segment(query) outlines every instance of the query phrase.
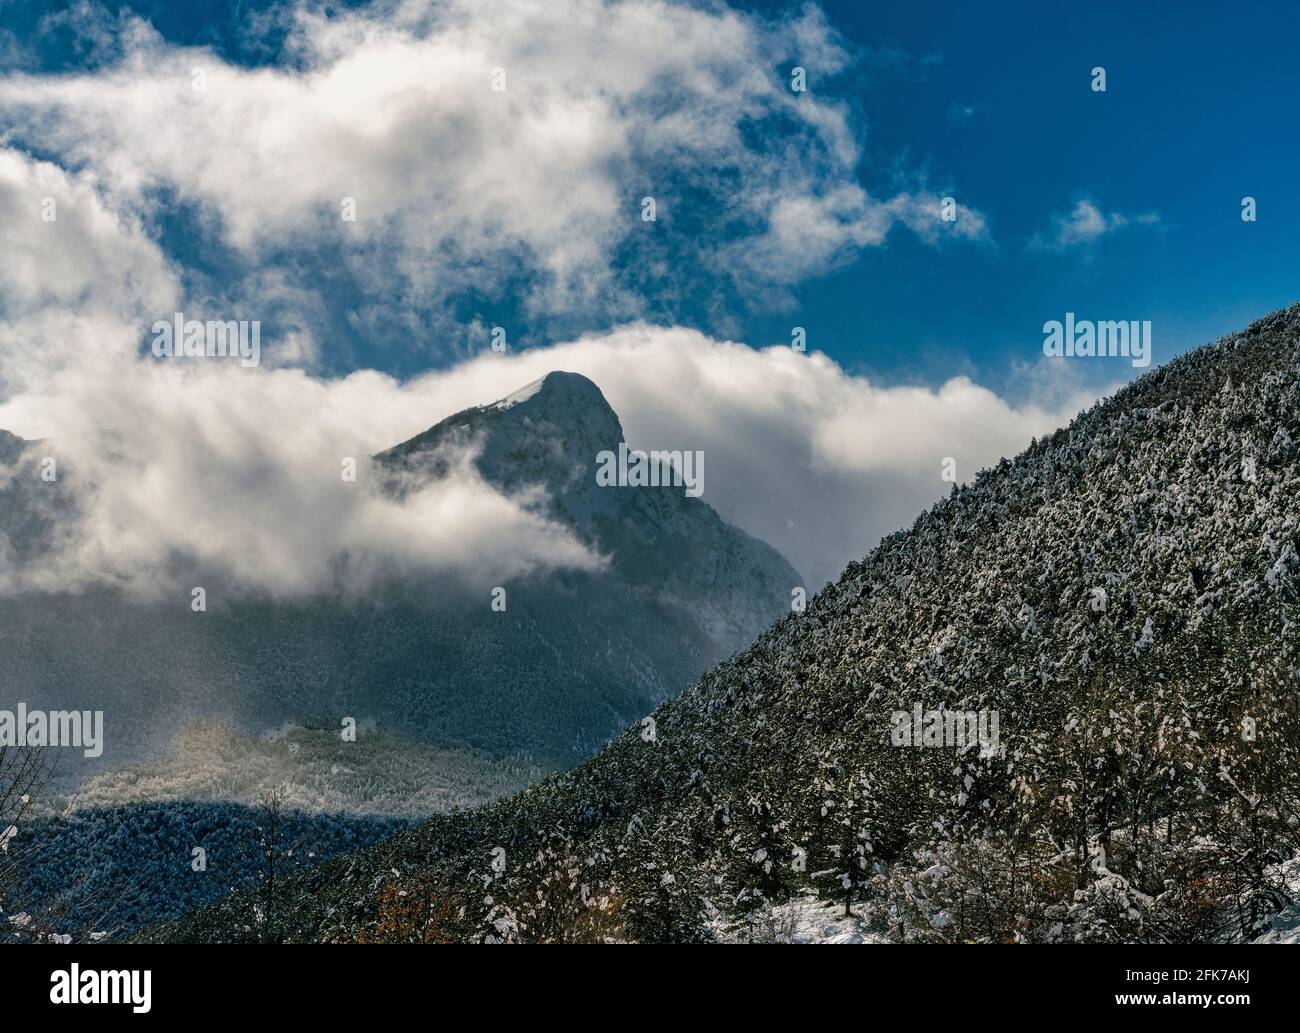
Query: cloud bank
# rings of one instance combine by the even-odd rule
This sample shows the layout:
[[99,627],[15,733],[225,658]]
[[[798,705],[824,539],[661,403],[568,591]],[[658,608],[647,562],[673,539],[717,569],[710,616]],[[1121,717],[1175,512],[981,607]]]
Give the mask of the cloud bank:
[[105,581],[152,593],[175,588],[168,576],[177,555],[189,555],[246,588],[280,595],[365,586],[377,574],[398,570],[493,583],[534,570],[598,565],[565,531],[538,518],[528,498],[504,498],[482,483],[467,462],[401,507],[340,481],[340,457],[369,455],[417,433],[468,404],[486,404],[556,368],[581,372],[599,384],[620,417],[633,448],[703,449],[707,458],[705,497],[725,518],[780,548],[815,588],[950,488],[940,475],[950,457],[961,480],[1059,425],[1092,397],[1081,393],[1053,407],[1011,404],[960,376],[935,389],[879,385],[847,373],[822,354],[802,355],[782,345],[760,350],[679,328],[633,325],[550,348],[480,358],[403,383],[372,370],[324,380],[297,370],[242,370],[233,365],[192,368],[135,360],[108,382],[84,368],[62,369],[37,406],[21,396],[0,407],[0,425],[55,438],[59,456],[97,487],[60,563],[41,567],[45,589]]

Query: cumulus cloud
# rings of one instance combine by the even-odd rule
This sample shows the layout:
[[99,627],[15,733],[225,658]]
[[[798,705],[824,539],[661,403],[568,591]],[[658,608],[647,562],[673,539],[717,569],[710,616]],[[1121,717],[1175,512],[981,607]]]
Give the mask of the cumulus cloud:
[[327,381],[296,370],[252,370],[204,365],[197,370],[139,360],[108,383],[65,369],[37,408],[18,398],[0,407],[0,426],[53,436],[96,484],[96,497],[59,578],[91,576],[156,588],[175,554],[191,555],[244,585],[282,594],[332,588],[345,555],[344,575],[364,578],[393,569],[444,570],[497,578],[536,568],[598,564],[562,531],[539,520],[526,499],[504,499],[478,480],[468,463],[403,508],[339,481],[339,457],[370,455],[471,404],[485,404],[556,368],[580,372],[595,380],[619,414],[632,447],[706,451],[705,498],[729,520],[780,548],[816,587],[945,492],[943,461],[952,457],[961,480],[1060,424],[1092,397],[1082,391],[1051,407],[1012,404],[961,376],[935,389],[879,385],[847,373],[823,354],[802,355],[783,345],[760,350],[682,329],[634,325],[556,346],[505,356],[487,355],[404,383],[372,371]]
[[[852,56],[814,6],[776,22],[716,5],[697,7],[659,0],[405,0],[329,14],[309,5],[288,8],[291,28],[282,62],[257,69],[229,63],[209,50],[170,45],[139,19],[118,26],[116,59],[74,76],[11,75],[0,80],[0,124],[14,140],[96,175],[115,208],[150,213],[160,188],[207,214],[242,261],[267,265],[286,252],[317,248],[342,261],[378,319],[385,309],[441,311],[458,293],[516,287],[534,315],[600,310],[619,319],[645,315],[647,269],[662,293],[683,280],[733,282],[735,295],[816,275],[903,225],[930,240],[985,232],[977,211],[956,226],[940,221],[936,199],[914,192],[875,197],[855,179],[861,148],[846,107],[822,89]],[[807,66],[809,91],[792,92],[788,69]],[[658,205],[652,228],[641,220],[641,201],[649,195]],[[355,200],[356,222],[342,220],[344,198]]]
[[[79,487],[76,509],[49,509],[56,522],[56,552],[20,567],[0,548],[0,590],[74,590],[104,583],[148,595],[172,589],[178,560],[243,587],[282,595],[334,589],[358,590],[393,569],[498,579],[552,567],[595,568],[601,563],[566,531],[537,516],[535,499],[503,497],[480,479],[466,455],[456,457],[448,477],[411,495],[400,505],[364,489],[368,443],[390,444],[416,418],[392,422],[402,389],[384,375],[360,373],[340,381],[315,380],[294,369],[252,370],[203,362],[187,365],[140,354],[141,330],[155,314],[177,305],[180,289],[174,270],[139,226],[108,211],[87,174],[75,175],[12,151],[0,150],[0,216],[11,248],[0,266],[0,381],[8,398],[0,425],[32,438],[50,438],[39,455],[51,454]],[[31,462],[16,475],[27,480],[26,504],[39,509],[58,498],[38,478],[39,467]],[[355,458],[362,471],[355,484],[342,479],[342,458]],[[294,337],[286,346],[310,350],[312,340]]]
[[0,219],[5,227],[4,258],[0,265],[0,395],[41,391],[55,371],[78,364],[95,370],[112,370],[116,360],[132,353],[142,320],[174,306],[180,291],[177,273],[136,219],[111,210],[104,204],[92,175],[74,174],[11,149],[0,148]]
[[[62,516],[57,552],[35,564],[6,570],[0,584],[7,590],[64,591],[109,584],[147,597],[174,590],[196,571],[237,589],[294,597],[322,591],[360,592],[389,574],[446,575],[476,587],[554,567],[597,569],[602,562],[564,529],[537,515],[535,498],[503,495],[481,480],[466,453],[456,457],[448,475],[405,497],[400,503],[370,490],[366,465],[370,441],[389,443],[391,423],[366,417],[409,401],[395,381],[364,374],[333,382],[315,381],[296,371],[261,371],[246,377],[232,367],[196,373],[140,363],[106,388],[83,376],[64,373],[35,415],[21,398],[8,404],[4,418],[20,427],[34,419],[54,432],[37,451],[55,455],[79,495],[76,511]],[[343,478],[343,463],[350,458],[360,469],[355,483]],[[28,469],[33,493],[43,490]]]
[[1054,216],[1050,231],[1037,234],[1031,241],[1031,246],[1042,249],[1059,250],[1090,245],[1106,236],[1131,225],[1154,225],[1160,222],[1160,214],[1153,212],[1130,216],[1115,212],[1107,213],[1092,201],[1085,198],[1079,200],[1071,212]]

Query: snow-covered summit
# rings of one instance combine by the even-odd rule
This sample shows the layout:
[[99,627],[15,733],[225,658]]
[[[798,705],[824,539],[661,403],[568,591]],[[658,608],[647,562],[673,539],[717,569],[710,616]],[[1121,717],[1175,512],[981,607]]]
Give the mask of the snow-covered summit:
[[569,404],[578,405],[604,404],[607,409],[608,405],[596,384],[581,374],[564,371],[553,371],[513,392],[496,402],[481,408],[508,409],[527,401],[544,392]]

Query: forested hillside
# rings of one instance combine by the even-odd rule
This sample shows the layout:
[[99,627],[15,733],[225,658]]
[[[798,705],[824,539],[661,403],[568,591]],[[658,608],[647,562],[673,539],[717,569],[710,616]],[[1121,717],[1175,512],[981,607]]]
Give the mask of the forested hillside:
[[[275,936],[292,940],[706,939],[720,927],[760,936],[772,903],[811,891],[859,914],[883,936],[904,941],[1202,941],[1255,938],[1289,902],[1281,863],[1295,854],[1300,826],[1300,734],[1296,622],[1300,612],[1300,306],[1274,314],[1150,373],[1018,456],[982,473],[845,571],[840,580],[654,713],[654,727],[635,725],[589,762],[492,806],[439,818],[376,848],[297,876],[275,902]],[[894,713],[917,709],[997,713],[997,741],[959,748],[896,745]],[[166,935],[193,941],[256,938],[249,896],[233,895],[191,916]]]

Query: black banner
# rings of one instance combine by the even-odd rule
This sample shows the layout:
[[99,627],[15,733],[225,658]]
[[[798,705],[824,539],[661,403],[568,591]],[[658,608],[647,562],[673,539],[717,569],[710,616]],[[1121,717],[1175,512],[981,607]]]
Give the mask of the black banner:
[[1294,1010],[1298,956],[1283,949],[1228,947],[1129,947],[1061,946],[1001,950],[879,946],[869,951],[732,951],[706,970],[697,956],[690,965],[661,947],[630,962],[623,950],[525,952],[462,948],[295,946],[214,947],[105,945],[94,947],[9,948],[0,959],[0,994],[6,1016],[55,1017],[62,1011],[84,1020],[111,1012],[129,1022],[235,1018],[254,1015],[293,1019],[368,1019],[421,1002],[431,1015],[445,1014],[448,1004],[508,1015],[513,1007],[554,1010],[559,997],[589,1016],[594,1008],[649,1007],[649,1000],[663,994],[665,1008],[685,1008],[682,995],[697,996],[701,989],[738,1012],[769,1005],[775,997],[798,1007],[831,1007],[849,989],[855,1010],[897,1009],[902,1001],[922,1019],[929,1008],[950,1018],[960,1012],[1016,1018],[1082,1018],[1131,1012],[1184,1019],[1198,1012],[1220,1023],[1244,1014],[1283,1015]]

